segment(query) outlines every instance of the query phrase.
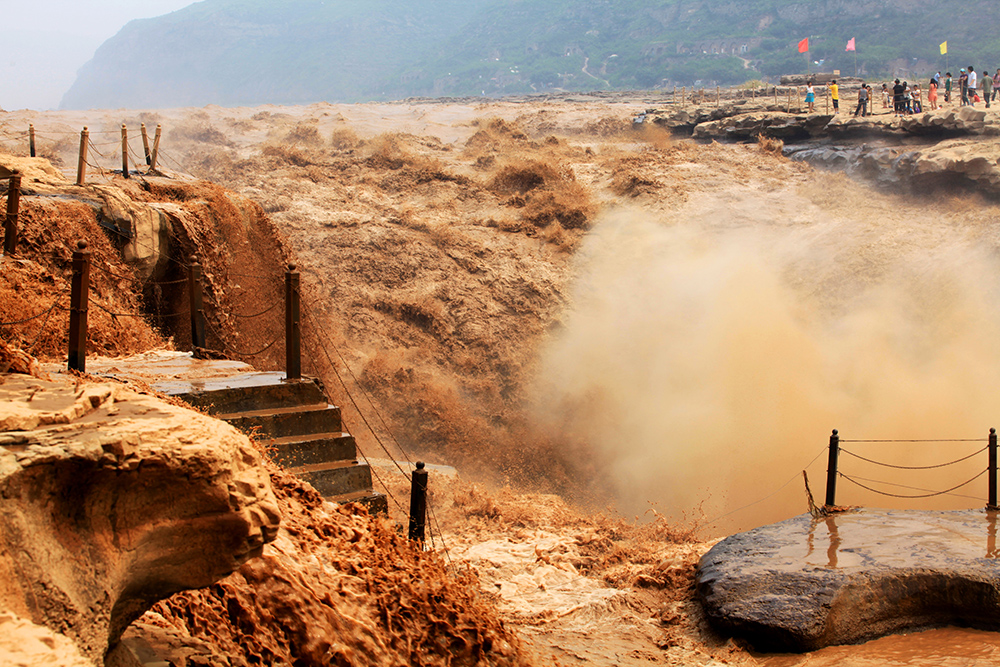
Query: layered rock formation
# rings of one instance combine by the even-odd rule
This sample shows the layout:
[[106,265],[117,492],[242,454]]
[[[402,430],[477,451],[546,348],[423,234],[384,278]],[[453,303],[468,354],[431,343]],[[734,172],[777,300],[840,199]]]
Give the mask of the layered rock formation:
[[48,380],[22,375],[6,375],[0,391],[0,608],[69,637],[89,659],[100,662],[128,625],[156,602],[178,591],[206,586],[235,570],[276,536],[280,513],[257,451],[244,436],[224,423],[116,384],[89,382],[63,376]]
[[1000,565],[997,561],[997,513],[978,510],[947,512],[864,509],[817,520],[806,514],[724,539],[701,559],[697,576],[698,593],[710,622],[724,632],[743,638],[760,650],[788,652],[813,650],[828,645],[853,643],[904,630],[953,624],[992,630],[1000,629]]

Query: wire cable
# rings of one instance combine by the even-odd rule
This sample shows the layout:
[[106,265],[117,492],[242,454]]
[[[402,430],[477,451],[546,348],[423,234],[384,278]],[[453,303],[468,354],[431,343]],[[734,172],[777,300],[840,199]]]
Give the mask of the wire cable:
[[[770,494],[758,500],[720,515],[701,525],[709,526],[730,515],[739,512],[771,498],[789,485],[793,481],[801,474],[797,472],[787,481]],[[829,447],[824,445],[817,454],[803,469],[808,469]]]

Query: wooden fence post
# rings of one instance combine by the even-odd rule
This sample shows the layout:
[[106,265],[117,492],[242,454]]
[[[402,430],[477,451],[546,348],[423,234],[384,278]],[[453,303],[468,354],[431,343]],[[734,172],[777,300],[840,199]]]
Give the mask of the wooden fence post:
[[423,542],[425,538],[426,514],[426,503],[428,480],[428,471],[425,471],[425,462],[416,462],[416,469],[412,472],[411,485],[410,512],[409,521],[408,536],[410,540]]
[[144,155],[147,166],[151,165],[151,159],[150,148],[147,129],[143,122],[141,125],[141,134],[144,150]]
[[825,505],[829,507],[835,506],[837,471],[839,452],[839,439],[838,430],[834,429],[830,437],[829,448],[827,478],[826,498]]
[[129,179],[128,158],[128,149],[127,128],[124,122],[121,127],[122,147],[122,174],[125,179]]
[[35,130],[34,125],[29,123],[29,151],[30,157],[36,157]]
[[202,277],[202,270],[198,256],[194,255],[191,259],[189,274],[189,304],[191,323],[191,332],[193,353],[195,358],[199,358],[200,350],[206,348],[205,323],[203,298],[201,281]]
[[285,330],[286,352],[286,380],[301,380],[301,334],[300,311],[300,275],[295,264],[289,264],[286,272],[285,287]]
[[161,125],[157,124],[155,132],[152,152],[150,166],[150,170],[156,171],[159,143],[161,135]]
[[87,243],[81,240],[77,244],[77,248],[72,257],[71,301],[70,310],[68,356],[68,369],[85,373],[86,359],[87,329],[87,321],[89,297],[90,252],[87,248]]
[[89,133],[88,129],[85,125],[81,133],[80,147],[78,165],[77,179],[76,184],[80,186],[84,184],[86,173],[86,161],[88,149]]

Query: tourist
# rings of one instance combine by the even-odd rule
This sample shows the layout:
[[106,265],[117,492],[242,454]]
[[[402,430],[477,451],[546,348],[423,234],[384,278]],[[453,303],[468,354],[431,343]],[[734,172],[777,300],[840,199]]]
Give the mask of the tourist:
[[[950,103],[950,99],[952,88],[952,72],[947,72],[945,82],[945,89],[944,102]],[[1000,70],[997,71],[1000,72]]]
[[915,83],[912,88],[912,100],[911,113],[922,113],[922,92],[918,83]]
[[[831,100],[832,101],[834,115],[839,113],[839,87],[835,78],[830,83],[828,87]],[[997,73],[1000,73],[999,69]]]
[[932,78],[929,83],[928,92],[928,99],[932,111],[939,109],[937,102],[938,96],[939,79]]
[[967,96],[969,105],[973,107],[975,102],[978,98],[977,92],[978,88],[978,84],[977,80],[978,76],[973,66],[970,65],[968,69],[967,78]]
[[904,91],[903,110],[906,114],[912,114],[912,90],[907,81],[903,81],[902,86]]
[[815,93],[814,94],[813,81],[807,82],[806,91],[805,101],[807,105],[807,113],[814,113]]
[[894,115],[899,116],[903,110],[905,88],[899,79],[895,79],[893,89],[892,87],[893,97],[893,101]]
[[881,87],[882,101],[882,105],[883,109],[889,109],[889,100],[890,96],[888,87],[886,83],[883,83]]
[[859,115],[863,117],[867,115],[866,110],[868,95],[868,90],[866,84],[863,83],[858,93],[858,104],[853,116],[857,117]]
[[986,108],[990,108],[991,99],[993,92],[993,80],[989,75],[988,70],[983,70],[982,77],[983,99],[984,99]]
[[958,78],[958,83],[960,91],[960,105],[965,106],[969,104],[968,95],[968,75],[963,67]]
[[993,77],[993,101],[995,101],[998,93],[998,89],[1000,89],[1000,68],[998,68],[996,73]]

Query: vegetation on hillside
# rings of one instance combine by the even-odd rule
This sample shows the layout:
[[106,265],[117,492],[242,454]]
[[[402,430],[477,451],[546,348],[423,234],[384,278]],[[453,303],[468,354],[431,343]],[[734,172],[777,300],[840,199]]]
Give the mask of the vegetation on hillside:
[[[64,107],[155,107],[215,104],[231,106],[271,103],[347,102],[420,96],[489,96],[565,90],[646,89],[676,86],[733,84],[790,73],[839,70],[874,77],[901,75],[919,79],[935,70],[975,64],[993,70],[1000,62],[1000,36],[977,29],[976,7],[956,0],[873,0],[862,5],[841,0],[752,0],[748,1],[632,0],[437,0],[433,2],[334,0],[205,0],[168,16],[132,22],[99,50],[62,101]],[[808,55],[799,54],[796,44],[807,36],[811,41]],[[856,54],[844,50],[850,38],[856,38]],[[949,41],[949,56],[939,54],[939,44]]]

